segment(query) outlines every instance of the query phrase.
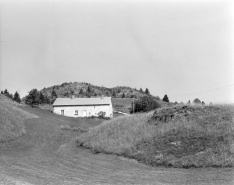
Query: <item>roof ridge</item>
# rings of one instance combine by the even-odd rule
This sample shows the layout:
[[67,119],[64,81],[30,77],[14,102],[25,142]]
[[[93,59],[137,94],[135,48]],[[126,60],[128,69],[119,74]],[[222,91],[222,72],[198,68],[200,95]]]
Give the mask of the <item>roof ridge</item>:
[[96,105],[107,104],[111,104],[111,97],[106,97],[100,98],[102,97],[94,98],[77,98],[71,99],[73,98],[69,98],[65,97],[67,98],[57,98],[53,104],[54,105],[74,105],[72,106],[77,105]]

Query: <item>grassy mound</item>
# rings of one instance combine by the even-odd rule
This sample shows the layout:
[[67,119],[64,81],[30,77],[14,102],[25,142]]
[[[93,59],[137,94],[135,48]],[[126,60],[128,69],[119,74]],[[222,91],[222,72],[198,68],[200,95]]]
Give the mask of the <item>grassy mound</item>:
[[158,165],[178,167],[227,167],[234,166],[234,115],[234,108],[231,106],[208,106],[202,107],[186,106],[176,106],[178,107],[163,108],[153,112],[133,115],[126,117],[118,117],[102,124],[92,129],[88,132],[80,136],[77,141],[79,146],[81,146],[92,149],[93,152],[102,152],[120,155],[127,157],[136,159],[147,164],[158,166]]
[[25,133],[24,121],[27,119],[33,118],[37,118],[37,116],[27,112],[17,107],[19,104],[11,100],[3,95],[0,95],[0,142],[4,142],[12,140],[20,136]]

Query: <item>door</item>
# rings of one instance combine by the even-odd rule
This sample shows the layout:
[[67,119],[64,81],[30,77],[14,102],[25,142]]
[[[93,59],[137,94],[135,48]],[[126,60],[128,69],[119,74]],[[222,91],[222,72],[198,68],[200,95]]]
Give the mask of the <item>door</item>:
[[64,115],[64,110],[61,110],[61,115]]
[[83,117],[87,117],[87,111],[85,109],[83,112]]

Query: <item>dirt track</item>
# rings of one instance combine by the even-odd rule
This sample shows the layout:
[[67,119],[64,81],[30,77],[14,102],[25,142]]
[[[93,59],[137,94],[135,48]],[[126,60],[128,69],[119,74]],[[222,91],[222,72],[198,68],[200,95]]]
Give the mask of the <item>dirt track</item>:
[[79,121],[77,124],[77,119],[67,118],[53,114],[47,111],[38,109],[25,107],[26,110],[32,112],[41,118],[28,120],[26,123],[26,130],[27,134],[16,140],[8,143],[0,144],[0,184],[87,184],[176,184],[234,184],[234,169],[227,168],[225,169],[216,169],[212,168],[204,169],[178,169],[158,167],[158,168],[148,166],[136,162],[136,161],[112,155],[100,154],[93,154],[88,150],[76,147],[74,138],[82,133],[71,131],[61,130],[60,126],[66,123],[72,126],[86,126],[91,127],[100,124],[100,121],[91,120],[87,121]]

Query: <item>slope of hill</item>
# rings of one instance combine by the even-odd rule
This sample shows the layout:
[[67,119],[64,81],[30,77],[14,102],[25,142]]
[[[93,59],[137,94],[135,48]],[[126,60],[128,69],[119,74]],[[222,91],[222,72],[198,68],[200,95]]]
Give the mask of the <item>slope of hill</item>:
[[[234,179],[234,168],[219,169],[215,168],[191,169],[181,169],[154,167],[145,165],[136,161],[136,160],[114,155],[98,154],[94,154],[89,150],[77,147],[76,140],[82,133],[80,131],[64,130],[60,127],[66,124],[72,127],[88,128],[90,129],[95,127],[102,123],[103,119],[92,119],[74,118],[57,115],[45,110],[24,106],[22,109],[38,116],[40,118],[25,120],[26,134],[10,142],[0,143],[0,184],[37,185],[45,184],[56,185],[74,185],[82,184],[86,185],[105,184],[137,184],[184,185],[191,184],[202,185],[206,184],[213,185],[233,185]],[[139,133],[136,132],[136,138],[140,138]],[[114,141],[110,140],[110,143]]]
[[102,152],[120,155],[139,160],[147,164],[180,167],[225,167],[234,167],[234,106],[215,106],[177,106],[158,109],[154,112],[133,115],[125,117],[118,117],[104,123],[92,129],[88,132],[78,137],[78,145],[91,149],[95,152]]
[[17,107],[17,106],[21,105],[13,101],[5,96],[1,94],[0,97],[0,142],[3,142],[15,139],[23,134],[25,134],[25,130],[24,121],[27,119],[33,118],[37,118],[37,116],[27,112]]

